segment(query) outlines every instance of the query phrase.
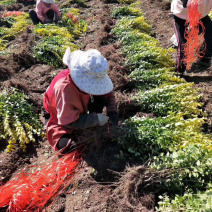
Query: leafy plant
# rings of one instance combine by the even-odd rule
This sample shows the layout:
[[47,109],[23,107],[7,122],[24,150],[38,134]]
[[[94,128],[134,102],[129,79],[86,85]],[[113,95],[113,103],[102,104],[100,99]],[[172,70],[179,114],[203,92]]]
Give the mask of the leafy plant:
[[34,107],[28,103],[28,97],[14,89],[9,90],[11,91],[5,91],[0,94],[0,139],[4,139],[8,141],[7,152],[11,152],[16,148],[15,144],[18,142],[21,148],[25,151],[27,146],[25,145],[31,142],[35,142],[35,136],[42,136],[42,130],[41,124],[38,117],[34,112]]
[[1,0],[0,3],[0,5],[7,6],[12,5],[10,4],[16,3],[16,0]]
[[160,87],[153,90],[143,92],[139,92],[136,96],[132,97],[135,101],[139,103],[144,111],[151,112],[158,116],[165,116],[169,115],[170,111],[172,113],[182,113],[187,117],[194,117],[198,115],[204,115],[204,114],[200,108],[204,105],[200,101],[201,95],[198,95],[198,90],[196,90],[192,87],[193,83],[180,83],[182,84],[165,85]]
[[1,39],[4,40],[10,41],[14,39],[17,35],[21,34],[26,28],[26,27],[32,23],[30,17],[29,19],[29,15],[25,13],[23,13],[17,16],[14,15],[6,18],[4,19],[6,20],[8,24],[7,27],[1,27],[0,32]]
[[174,68],[169,68],[163,67],[165,68],[153,69],[147,69],[149,70],[143,69],[139,69],[141,68],[136,69],[129,74],[131,75],[128,75],[131,84],[138,87],[140,92],[144,90],[147,90],[155,88],[160,86],[164,84],[177,84],[185,82],[185,80],[176,76],[174,72]]
[[133,0],[118,0],[119,3],[124,4],[131,4],[135,1]]
[[71,8],[73,9],[64,9],[62,12],[62,22],[57,24],[50,24],[46,25],[40,24],[35,27],[34,32],[39,35],[42,36],[40,40],[34,48],[34,54],[37,59],[43,62],[56,67],[63,67],[62,58],[65,51],[69,46],[72,51],[76,50],[80,47],[74,43],[74,39],[75,39],[87,30],[87,24],[85,21],[78,19],[79,10]]
[[195,193],[188,191],[185,194],[181,195],[176,195],[174,199],[171,199],[168,195],[160,196],[160,201],[158,202],[159,206],[157,209],[157,211],[162,212],[171,212],[169,211],[176,212],[204,212],[211,212],[212,210],[212,195],[211,184],[210,186],[205,192],[203,191],[199,191],[196,193]]
[[160,189],[161,194],[158,211],[212,211],[211,199],[212,163],[212,148],[211,137],[202,132],[203,127],[207,114],[202,111],[203,104],[198,90],[194,89],[192,83],[186,83],[184,79],[177,77],[174,72],[174,62],[169,54],[175,50],[171,49],[163,49],[155,38],[151,37],[151,28],[146,21],[141,11],[133,5],[113,9],[113,17],[117,18],[115,28],[111,31],[117,38],[122,47],[120,52],[125,56],[131,85],[139,89],[137,94],[131,97],[132,103],[139,104],[142,109],[142,112],[153,113],[154,118],[136,117],[126,120],[120,128],[122,133],[117,139],[120,145],[132,155],[139,157],[142,162],[148,162],[148,166],[157,171],[170,171],[170,178],[165,180]]
[[197,144],[205,148],[212,149],[211,138],[201,132],[204,119],[197,118],[193,118],[184,120],[182,114],[175,115],[171,114],[170,116],[162,118],[151,118],[141,117],[143,118],[134,117],[124,122],[123,126],[121,127],[122,133],[118,138],[119,144],[130,153],[141,158],[141,160],[145,160],[150,157],[158,155],[162,152],[166,152],[168,151],[172,152],[177,149],[185,148],[191,143]]
[[136,18],[130,17],[124,17],[119,20],[116,27],[121,27],[123,31],[124,30],[140,30],[140,32],[142,32],[149,33],[151,28],[149,24],[147,24],[147,22],[145,20],[144,16],[140,16],[138,17],[134,17]]
[[176,171],[172,173],[170,179],[166,184],[166,191],[172,192],[176,192],[182,195],[188,188],[194,192],[205,187],[206,185],[212,181],[212,153],[210,149],[197,144],[190,143],[186,148],[178,150],[174,150],[173,152],[169,152],[165,154],[161,153],[159,157],[154,157],[154,163],[151,164],[151,168],[159,170],[167,169],[174,170]]
[[60,5],[60,8],[66,8],[71,4],[76,4],[80,6],[81,7],[87,8],[87,5],[85,1],[83,0],[68,0],[66,1]]
[[46,37],[51,37],[55,36],[64,37],[70,39],[72,42],[73,40],[73,36],[71,35],[66,27],[62,27],[52,24],[47,24],[49,25],[43,24],[40,24],[36,25],[36,26],[34,30],[34,34],[35,33],[41,36]]
[[141,10],[139,9],[141,8],[136,8],[134,4],[130,6],[128,6],[118,7],[114,8],[112,14],[113,18],[120,18],[122,16],[136,16],[134,17],[142,16],[143,14]]
[[[117,22],[116,26],[112,31],[119,39],[119,40],[123,45],[122,52],[126,57],[126,64],[130,64],[132,69],[138,68],[143,69],[152,69],[168,67],[173,67],[174,63],[169,54],[173,49],[165,49],[161,48],[160,43],[155,39],[150,36],[150,30],[151,28],[145,20],[142,14],[141,16],[137,17],[123,17]],[[119,10],[114,10],[114,14],[118,14]],[[139,10],[136,10],[138,15]]]
[[66,49],[68,48],[66,47],[70,47],[71,51],[77,50],[79,48],[77,45],[73,44],[69,38],[65,37],[56,36],[54,37],[47,37],[40,41],[34,48],[34,54],[37,59],[43,62],[56,67],[63,67],[62,59]]
[[146,160],[150,157],[154,155],[158,155],[162,152],[167,151],[173,147],[176,143],[180,142],[180,138],[174,132],[175,126],[173,123],[177,121],[173,118],[168,118],[164,119],[160,118],[156,119],[152,118],[138,118],[134,117],[124,122],[123,126],[121,126],[122,134],[118,139],[119,144],[130,153],[141,158],[142,162]]

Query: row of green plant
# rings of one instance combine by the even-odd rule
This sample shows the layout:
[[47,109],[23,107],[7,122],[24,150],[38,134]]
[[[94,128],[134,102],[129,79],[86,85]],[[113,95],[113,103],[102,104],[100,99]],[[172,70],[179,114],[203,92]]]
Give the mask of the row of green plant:
[[71,8],[69,9],[62,9],[61,12],[62,16],[62,20],[57,23],[49,24],[39,24],[34,27],[32,25],[32,21],[27,13],[21,13],[18,15],[13,15],[8,17],[4,17],[2,24],[3,25],[0,29],[0,50],[3,55],[9,53],[7,49],[7,45],[10,41],[15,39],[19,35],[25,31],[27,27],[31,26],[34,34],[40,36],[40,39],[38,40],[33,52],[38,61],[57,67],[63,67],[62,58],[64,53],[68,46],[71,48],[71,52],[79,48],[79,46],[75,44],[75,40],[83,33],[87,32],[87,23],[83,20],[80,19],[79,9]]
[[130,82],[138,92],[131,97],[132,103],[140,105],[141,111],[154,114],[154,118],[142,117],[133,117],[125,122],[121,127],[124,133],[118,138],[119,144],[130,153],[140,158],[143,163],[147,161],[150,168],[160,171],[163,170],[170,171],[170,178],[161,184],[161,198],[157,211],[207,211],[202,209],[212,210],[212,205],[207,198],[211,199],[210,194],[212,175],[211,168],[212,154],[211,137],[203,133],[203,128],[207,114],[203,111],[200,91],[193,88],[193,83],[188,83],[183,79],[179,78],[174,71],[174,63],[170,55],[172,49],[163,49],[160,44],[151,34],[151,28],[145,19],[136,2],[134,4],[113,9],[113,17],[117,19],[113,33],[117,36],[118,40],[122,45],[121,53],[127,58],[126,63],[128,70]]
[[71,9],[64,9],[60,12],[62,12],[62,19],[59,23],[55,24],[50,24],[46,25],[41,24],[37,25],[34,29],[34,33],[42,37],[34,48],[34,53],[36,58],[41,61],[55,67],[63,67],[62,58],[68,46],[73,51],[79,49],[79,46],[75,44],[75,40],[83,33],[87,32],[87,23],[79,18],[79,10],[74,8]]
[[9,42],[9,41],[13,40],[19,35],[25,31],[28,25],[32,24],[28,14],[24,13],[23,13],[19,15],[18,16],[14,15],[13,16],[5,17],[4,18],[2,21],[3,26],[1,26],[0,31],[0,51],[2,52],[6,51],[6,47]]
[[7,6],[8,6],[17,2],[16,0],[1,0],[0,5]]
[[35,138],[42,135],[42,128],[41,123],[38,116],[34,111],[34,107],[30,104],[27,96],[20,92],[14,89],[3,91],[0,95],[0,140],[4,139],[8,142],[7,153],[12,151],[19,146],[25,151],[28,143],[31,142],[35,142]]

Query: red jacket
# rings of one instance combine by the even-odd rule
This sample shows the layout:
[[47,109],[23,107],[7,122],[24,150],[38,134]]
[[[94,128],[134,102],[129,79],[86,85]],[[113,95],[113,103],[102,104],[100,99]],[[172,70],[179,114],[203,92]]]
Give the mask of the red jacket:
[[[60,72],[52,81],[50,85],[45,94],[43,106],[48,113],[50,113],[50,119],[47,124],[46,128],[47,138],[51,146],[56,150],[56,145],[59,140],[63,134],[70,134],[74,131],[66,126],[67,125],[79,119],[80,114],[84,114],[88,112],[88,104],[90,100],[90,95],[80,91],[77,87],[72,80],[69,69],[67,69]],[[113,93],[105,94],[105,98],[107,99],[107,112],[116,111],[115,100]]]

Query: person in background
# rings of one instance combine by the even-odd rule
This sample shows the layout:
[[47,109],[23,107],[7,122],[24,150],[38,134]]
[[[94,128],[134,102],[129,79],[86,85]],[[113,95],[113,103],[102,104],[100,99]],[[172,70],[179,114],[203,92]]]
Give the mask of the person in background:
[[[186,69],[186,66],[183,61],[184,53],[184,45],[186,42],[185,36],[184,36],[186,28],[187,27],[185,25],[188,13],[187,5],[188,7],[191,1],[192,0],[172,0],[171,7],[171,11],[173,19],[174,24],[174,28],[177,39],[178,44],[177,63],[177,71],[181,74],[183,74]],[[210,61],[212,54],[212,22],[209,16],[208,15],[210,11],[212,8],[212,0],[199,0],[199,8],[198,8],[201,15],[201,20],[202,22],[205,27],[205,32],[206,52],[204,58],[198,63],[203,65],[210,66]]]
[[57,5],[55,4],[54,0],[37,0],[36,6],[36,10],[30,10],[29,14],[32,20],[33,24],[37,25],[39,23],[45,24],[54,22],[53,21],[55,15],[55,22],[56,22],[61,19],[61,14],[59,10]]
[[[49,87],[45,93],[44,102],[43,106],[45,110],[46,129],[47,139],[54,150],[61,150],[62,153],[69,151],[79,145],[73,135],[77,130],[106,125],[110,121],[112,125],[116,126],[118,123],[118,117],[113,90],[113,84],[107,73],[109,68],[107,60],[104,58],[98,50],[92,49],[85,51],[77,50],[70,54],[70,48],[68,48],[65,53],[63,59],[63,63],[68,66],[68,68],[60,72],[52,81]],[[103,114],[103,109],[105,105],[107,110],[107,115]]]

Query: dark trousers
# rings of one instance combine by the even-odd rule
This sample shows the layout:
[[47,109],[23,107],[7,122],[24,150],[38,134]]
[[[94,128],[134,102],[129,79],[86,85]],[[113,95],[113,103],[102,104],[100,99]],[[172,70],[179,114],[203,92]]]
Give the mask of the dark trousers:
[[[37,14],[34,10],[30,10],[29,13],[31,19],[34,25],[38,25],[36,24],[42,23],[43,24],[41,20],[38,18]],[[52,22],[54,18],[54,14],[55,12],[53,10],[49,10],[46,14],[46,15],[48,18],[48,20],[49,18]]]
[[[177,70],[179,73],[183,73],[186,69],[184,62],[182,62],[182,60],[184,56],[184,45],[186,42],[185,35],[184,37],[185,31],[185,26],[186,20],[178,18],[177,16],[173,16],[174,28],[178,43],[177,62],[176,61],[177,66]],[[206,44],[206,52],[204,58],[209,61],[212,55],[212,22],[208,15],[205,17],[201,19],[201,20],[203,24],[205,27],[205,34],[204,36]],[[200,33],[202,30],[200,26],[200,28]]]
[[[64,148],[65,148],[62,153],[64,154],[72,151],[81,145],[84,145],[79,142],[81,141],[77,142],[77,138],[73,135],[75,134],[64,134],[59,140],[57,144],[57,149],[60,150]],[[91,99],[88,105],[88,110],[90,113],[94,112],[98,113],[102,113],[104,107],[106,102],[105,99],[105,95],[101,95],[103,96],[93,96],[93,99]],[[50,118],[50,114],[45,112],[44,114],[45,122],[46,124]],[[72,140],[68,147],[67,146],[67,145],[70,140],[71,138]]]

